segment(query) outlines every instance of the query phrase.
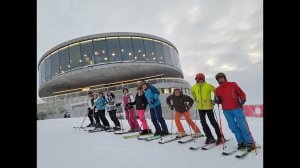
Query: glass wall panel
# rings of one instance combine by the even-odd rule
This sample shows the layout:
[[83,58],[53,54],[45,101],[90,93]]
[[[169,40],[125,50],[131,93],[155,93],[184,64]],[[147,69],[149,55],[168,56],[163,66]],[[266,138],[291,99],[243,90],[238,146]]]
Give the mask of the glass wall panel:
[[52,77],[58,74],[59,74],[59,59],[58,52],[54,52],[54,54],[53,52],[50,58],[51,58],[51,67]]
[[78,44],[74,44],[76,45],[71,45],[69,46],[70,62],[70,68],[73,69],[77,68],[81,66],[81,60],[82,62],[80,52],[80,45]]
[[50,79],[51,77],[51,60],[49,56],[46,60],[45,58],[44,64],[45,68],[45,79],[46,81]]
[[174,49],[173,48],[169,46],[170,53],[171,55],[172,65],[176,67],[178,67],[175,57]]
[[94,62],[94,56],[93,45],[92,40],[87,40],[89,41],[85,41],[80,43],[81,51],[81,55],[82,61],[81,66],[92,65]]
[[43,61],[40,65],[41,77],[40,75],[41,79],[41,83],[42,85],[45,81],[45,72],[44,63]]
[[163,47],[165,59],[167,64],[172,65],[173,65],[172,61],[169,47],[167,45],[163,44]]
[[146,56],[144,46],[143,40],[138,38],[132,38],[133,46],[134,50],[135,60],[142,61],[146,61]]
[[122,60],[122,58],[120,50],[119,39],[117,38],[110,38],[112,39],[107,39],[107,46],[108,50],[109,62],[123,61]]
[[122,57],[124,61],[129,60],[134,60],[134,55],[132,43],[131,38],[124,38],[120,37],[119,39],[120,41],[121,51]]
[[109,61],[108,58],[107,53],[107,49],[106,40],[103,38],[99,39],[95,39],[93,40],[94,46],[95,62],[95,64],[100,63],[107,63]]
[[59,51],[59,55],[60,69],[60,73],[62,73],[66,72],[70,70],[70,65],[69,60],[68,47],[66,47],[64,48]]
[[176,50],[175,49],[175,57],[177,62],[178,68],[182,69],[181,68],[178,52],[177,54]]
[[156,61],[156,55],[153,41],[151,40],[144,39],[145,50],[147,59],[149,61]]
[[158,42],[154,42],[155,50],[156,52],[157,62],[161,63],[165,63],[164,53],[162,44]]

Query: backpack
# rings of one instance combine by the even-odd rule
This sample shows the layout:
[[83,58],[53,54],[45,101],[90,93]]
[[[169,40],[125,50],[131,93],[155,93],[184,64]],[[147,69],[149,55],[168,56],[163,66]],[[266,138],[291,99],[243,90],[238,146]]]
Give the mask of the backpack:
[[158,93],[156,94],[160,95],[160,91],[155,87],[149,84],[148,86],[150,90],[154,93]]

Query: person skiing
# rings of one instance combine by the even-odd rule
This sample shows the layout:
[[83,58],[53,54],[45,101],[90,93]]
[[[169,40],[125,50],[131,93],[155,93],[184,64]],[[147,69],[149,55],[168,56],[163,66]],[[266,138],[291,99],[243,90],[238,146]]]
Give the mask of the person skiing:
[[166,124],[165,120],[162,115],[161,102],[159,98],[159,92],[157,88],[149,84],[148,85],[145,81],[141,81],[137,84],[144,90],[145,94],[145,96],[149,105],[150,110],[151,120],[156,130],[154,135],[162,135],[160,136],[168,135],[169,133],[168,128]]
[[[201,135],[200,131],[197,125],[191,119],[189,110],[192,106],[194,102],[194,100],[190,97],[187,95],[183,94],[179,88],[175,88],[173,91],[173,94],[168,96],[166,100],[166,102],[169,106],[169,108],[173,111],[174,107],[176,112],[175,115],[175,122],[178,132],[178,133],[177,137],[180,138],[187,135],[185,132],[180,120],[180,119],[183,114],[187,122],[195,132],[195,137],[200,137]],[[171,100],[174,103],[172,104],[171,105]]]
[[124,88],[123,91],[124,96],[123,97],[123,103],[125,114],[129,124],[130,128],[131,133],[132,132],[135,132],[140,131],[139,125],[135,116],[134,107],[131,105],[130,104],[135,101],[134,100],[133,96],[130,93],[129,95],[129,90],[126,88]]
[[[204,144],[215,143],[215,141],[218,146],[222,141],[222,137],[219,126],[216,120],[215,119],[213,109],[214,101],[211,100],[211,93],[213,92],[215,97],[215,87],[209,83],[205,81],[205,77],[203,73],[198,73],[195,78],[196,82],[196,83],[192,88],[192,95],[195,100],[197,104],[196,108],[198,110],[202,127],[207,138]],[[211,124],[214,128],[217,136],[217,140],[214,138],[208,125],[206,121],[206,113]]]
[[118,119],[116,116],[116,107],[115,103],[116,103],[115,99],[115,95],[110,91],[107,91],[106,105],[106,109],[109,114],[111,120],[114,122],[115,126],[115,127],[112,128],[115,130],[119,130],[121,129],[119,120]]
[[[98,97],[96,101],[95,99],[95,103],[94,105],[96,106],[95,113],[97,113],[97,117],[95,118],[100,117],[101,120],[104,126],[104,130],[106,130],[110,129],[110,126],[108,121],[105,116],[105,97],[103,92],[99,92],[99,99]],[[99,121],[99,118],[98,119]],[[100,124],[100,121],[99,122]]]
[[226,77],[224,73],[220,72],[215,77],[219,84],[219,85],[216,89],[216,103],[222,105],[222,109],[227,122],[230,129],[234,134],[236,139],[238,143],[238,149],[242,149],[247,148],[248,152],[255,149],[255,142],[252,136],[251,135],[242,107],[246,100],[246,95],[242,89],[238,86],[236,82],[228,82]]
[[137,110],[140,121],[142,123],[143,129],[140,133],[140,135],[152,134],[152,132],[147,123],[147,121],[144,114],[146,108],[148,104],[147,100],[144,94],[144,92],[141,87],[137,87],[137,91],[136,96],[134,102],[130,103],[130,105],[136,105],[136,110]]
[[88,117],[90,121],[90,124],[87,125],[87,127],[91,127],[95,126],[93,116],[94,112],[93,111],[94,99],[93,94],[92,92],[88,92],[89,99],[88,104]]

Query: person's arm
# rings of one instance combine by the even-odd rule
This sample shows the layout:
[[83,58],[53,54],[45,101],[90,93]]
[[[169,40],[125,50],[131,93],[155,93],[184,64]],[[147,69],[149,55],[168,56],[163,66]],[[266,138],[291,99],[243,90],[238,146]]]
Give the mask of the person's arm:
[[189,105],[188,109],[190,109],[193,105],[194,101],[190,96],[186,95],[184,95],[185,97],[185,101],[188,101],[189,102],[188,107]]
[[212,85],[210,83],[210,91],[213,92],[214,96],[213,100],[210,102],[214,105],[216,102],[215,103],[216,97],[216,88]]
[[246,95],[242,89],[234,82],[236,94],[238,95],[238,99],[239,103],[241,106],[244,105],[245,101],[246,103]]
[[175,109],[174,108],[174,106],[175,105],[171,104],[171,102],[173,95],[169,95],[166,99],[166,102],[171,110]]

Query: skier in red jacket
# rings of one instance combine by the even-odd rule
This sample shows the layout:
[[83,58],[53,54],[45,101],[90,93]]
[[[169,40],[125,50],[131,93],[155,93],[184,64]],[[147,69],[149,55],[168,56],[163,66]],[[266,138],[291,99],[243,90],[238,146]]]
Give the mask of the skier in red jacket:
[[244,114],[242,106],[245,102],[246,100],[246,96],[242,89],[234,82],[228,82],[224,73],[219,73],[216,75],[216,79],[220,85],[216,88],[216,103],[222,105],[222,109],[225,117],[228,123],[228,125],[231,130],[235,135],[236,139],[238,143],[238,149],[242,149],[246,147],[249,152],[255,148],[254,142],[255,143],[248,128],[247,122]]

